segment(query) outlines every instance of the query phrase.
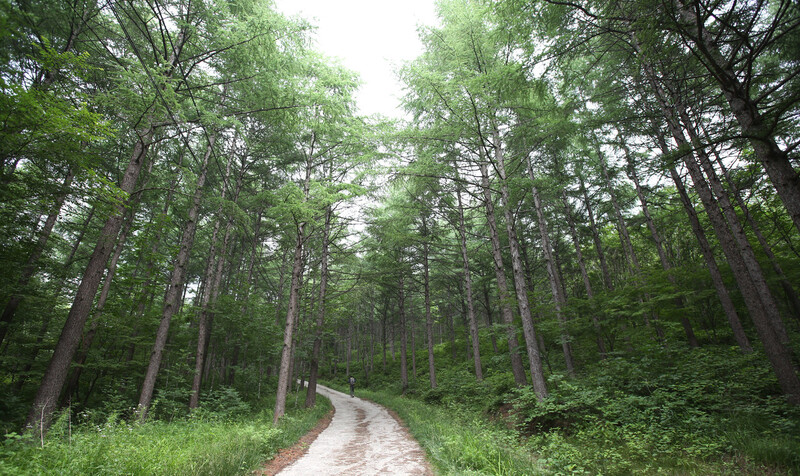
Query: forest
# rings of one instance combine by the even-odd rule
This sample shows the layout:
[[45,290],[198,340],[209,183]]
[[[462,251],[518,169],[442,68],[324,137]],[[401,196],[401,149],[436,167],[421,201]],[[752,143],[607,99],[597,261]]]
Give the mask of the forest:
[[789,0],[437,0],[438,24],[418,27],[424,52],[396,70],[404,86],[404,119],[360,115],[354,98],[360,77],[317,49],[312,21],[280,14],[270,0],[0,0],[0,307],[0,474],[248,474],[314,426],[331,406],[316,394],[317,383],[342,388],[352,374],[362,395],[398,412],[439,474],[799,474],[800,466],[800,4]]

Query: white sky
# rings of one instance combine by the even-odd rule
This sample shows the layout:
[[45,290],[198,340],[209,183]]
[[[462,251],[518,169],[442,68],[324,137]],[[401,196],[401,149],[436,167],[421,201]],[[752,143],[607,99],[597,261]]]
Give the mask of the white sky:
[[356,96],[360,114],[368,115],[378,113],[390,117],[399,118],[403,115],[398,106],[403,91],[394,71],[405,61],[414,59],[423,51],[417,35],[417,25],[432,25],[436,23],[434,0],[274,0],[278,11],[290,16],[298,15],[309,20],[316,28],[317,48],[328,56],[339,58],[345,67],[357,72],[363,84]]

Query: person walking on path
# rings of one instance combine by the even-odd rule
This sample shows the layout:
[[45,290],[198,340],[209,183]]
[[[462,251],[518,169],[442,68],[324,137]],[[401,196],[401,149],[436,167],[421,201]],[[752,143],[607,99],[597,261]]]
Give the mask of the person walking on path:
[[353,376],[349,376],[348,383],[349,381],[350,391],[350,396],[353,397],[354,397],[354,388],[356,380],[355,379]]

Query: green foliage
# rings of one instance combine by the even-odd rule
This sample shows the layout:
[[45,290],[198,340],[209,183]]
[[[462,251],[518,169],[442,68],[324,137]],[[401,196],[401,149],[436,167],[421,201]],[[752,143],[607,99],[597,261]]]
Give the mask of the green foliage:
[[[652,343],[635,354],[607,358],[585,366],[575,379],[553,372],[547,381],[552,395],[541,403],[530,387],[515,388],[511,373],[489,369],[482,382],[478,382],[463,359],[450,360],[450,343],[437,346],[437,389],[428,389],[426,375],[418,375],[404,397],[400,396],[398,362],[391,363],[387,375],[376,370],[370,378],[370,390],[359,390],[359,395],[382,403],[397,411],[443,474],[730,474],[795,473],[799,470],[797,453],[800,440],[800,413],[782,400],[773,374],[761,353],[742,354],[736,347],[718,345],[692,349],[675,344],[667,349]],[[418,361],[426,359],[425,352],[417,352]]]
[[[800,441],[797,437],[800,421],[797,411],[773,397],[776,393],[774,378],[758,354],[742,355],[736,349],[712,348],[691,350],[651,348],[642,357],[614,358],[600,362],[586,372],[586,376],[577,380],[568,380],[556,374],[550,378],[552,392],[549,399],[540,403],[529,388],[518,390],[514,399],[515,419],[522,434],[529,435],[528,447],[542,456],[550,468],[563,472],[610,473],[673,471],[723,471],[727,464],[722,457],[732,451],[756,462],[797,470],[796,448]],[[746,423],[755,420],[763,422],[762,426]],[[723,461],[715,470],[711,463],[715,461]]]
[[[112,475],[219,475],[248,474],[280,449],[289,446],[314,426],[330,408],[330,402],[323,398],[317,398],[317,407],[307,410],[291,406],[287,415],[276,428],[271,423],[271,411],[264,410],[257,413],[245,412],[245,405],[234,391],[222,389],[205,400],[207,404],[218,412],[205,407],[202,419],[193,414],[192,418],[176,420],[171,422],[153,421],[142,424],[128,423],[112,413],[103,423],[91,422],[72,427],[64,411],[45,440],[43,448],[16,433],[6,434],[0,449],[0,474],[80,475],[85,474]],[[273,402],[268,400],[260,402],[260,408],[270,408]]]
[[200,417],[207,415],[225,419],[237,417],[251,413],[251,407],[247,402],[243,401],[236,389],[229,387],[220,387],[205,393],[200,400],[200,407],[192,413],[192,417]]
[[496,475],[543,474],[544,469],[533,456],[518,445],[515,433],[498,423],[491,423],[479,412],[462,405],[452,403],[445,405],[431,405],[420,401],[379,392],[364,391],[359,394],[394,409],[409,427],[412,434],[425,449],[429,457],[441,474],[467,475],[490,474]]

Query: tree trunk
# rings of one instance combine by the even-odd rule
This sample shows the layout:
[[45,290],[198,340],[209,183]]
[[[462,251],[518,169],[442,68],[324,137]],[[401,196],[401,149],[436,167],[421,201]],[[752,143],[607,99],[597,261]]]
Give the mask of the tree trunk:
[[[572,214],[572,210],[566,196],[564,189],[562,189],[561,196],[565,215],[575,250],[578,263],[587,297],[593,308],[595,307],[593,291],[586,267],[581,248],[579,239]],[[592,312],[591,319],[597,335],[596,340],[601,359],[605,359],[607,352],[599,318],[596,312]]]
[[69,378],[64,395],[67,399],[76,391],[82,370],[100,323],[102,319],[102,315],[106,304],[118,262],[135,218],[133,212],[137,207],[140,195],[136,195],[130,205],[130,210],[126,215],[126,220],[118,239],[115,250],[109,264],[100,294],[91,319],[89,330],[83,338],[80,347],[80,351],[74,359],[72,375]]
[[191,206],[187,215],[187,222],[184,229],[168,287],[165,294],[160,323],[156,335],[141,390],[137,409],[138,419],[144,422],[151,402],[158,373],[160,369],[162,356],[167,340],[171,318],[179,309],[186,272],[197,226],[198,217],[203,195],[203,190],[207,175],[208,163],[217,135],[212,134],[207,145]]
[[[305,239],[305,222],[298,222],[297,227],[297,237],[295,245],[289,300],[284,335],[275,406],[273,417],[273,424],[277,424],[279,420],[285,413],[286,398],[290,381],[290,367],[293,350],[293,340],[295,325],[299,311],[299,296],[304,265],[303,260],[303,251]],[[312,133],[312,141],[309,153],[306,158],[305,176],[303,188],[304,202],[308,201],[309,197],[312,163],[316,138]]]
[[[729,262],[762,343],[781,387],[789,402],[796,405],[800,404],[800,383],[791,360],[791,353],[778,339],[758,293],[754,288],[752,279],[741,255],[741,250],[734,241],[717,204],[712,195],[699,167],[691,155],[685,154],[682,158],[688,169],[696,190],[702,201]],[[666,100],[667,96],[655,80],[651,70],[646,66],[645,70],[652,85],[676,144],[682,149],[689,145],[679,125],[678,116]]]
[[[670,173],[690,222],[693,232],[697,239],[716,292],[732,330],[735,339],[741,350],[746,353],[752,352],[752,347],[745,333],[734,304],[726,287],[720,271],[715,259],[714,254],[681,179],[674,167],[670,167]],[[660,139],[662,149],[665,154],[669,152],[667,145]]]
[[709,183],[721,206],[723,215],[727,221],[740,254],[766,314],[778,339],[787,349],[791,349],[791,343],[776,302],[768,286],[761,267],[756,258],[745,231],[714,169],[713,165],[700,140],[696,128],[685,110],[679,110],[679,116],[695,149],[696,155]]
[[[31,409],[26,419],[25,428],[37,432],[43,433],[49,425],[51,417],[57,403],[65,381],[70,364],[81,339],[86,320],[89,314],[107,262],[114,248],[114,242],[120,230],[124,213],[124,204],[119,204],[106,221],[93,252],[88,262],[62,331],[33,402]],[[148,126],[138,132],[139,139],[134,147],[131,158],[120,184],[120,189],[129,194],[133,191],[145,161],[146,153],[152,139],[154,130],[152,126]]]
[[615,214],[621,241],[626,254],[631,260],[633,274],[637,276],[641,276],[641,268],[636,254],[633,248],[632,243],[625,220],[622,213],[621,209],[612,185],[605,157],[598,144],[595,138],[595,146],[602,173],[606,186],[606,190],[609,195]]
[[459,242],[460,244],[467,309],[467,315],[469,328],[469,332],[472,344],[472,355],[474,363],[476,379],[481,382],[483,379],[478,330],[474,307],[472,284],[472,280],[470,270],[466,237],[466,230],[461,192],[460,187],[456,192],[458,202],[459,224],[458,222]]
[[590,198],[584,182],[583,177],[579,174],[578,176],[580,189],[584,198],[584,205],[586,209],[592,233],[593,240],[600,264],[605,288],[610,291],[614,291],[614,285],[609,270],[604,249],[592,209]]
[[387,336],[388,326],[387,317],[389,301],[389,297],[387,293],[384,298],[384,305],[381,320],[381,327],[382,349],[382,355],[383,373],[386,374],[387,372]]
[[327,290],[328,274],[329,242],[330,238],[332,211],[330,204],[325,211],[324,225],[322,239],[320,274],[319,303],[317,311],[317,316],[315,334],[309,372],[308,387],[305,402],[305,407],[308,408],[315,406],[316,398],[317,377],[322,345],[322,338],[324,329],[326,294]]
[[493,351],[496,354],[500,353],[497,345],[497,340],[495,336],[494,329],[493,316],[491,303],[489,294],[489,290],[488,286],[485,281],[482,287],[486,311],[487,326],[493,331],[490,334]]
[[741,128],[742,136],[748,139],[758,160],[762,164],[776,191],[798,231],[800,231],[800,177],[790,161],[788,153],[780,148],[774,137],[774,127],[760,113],[758,104],[750,95],[750,88],[743,84],[732,67],[733,63],[725,60],[710,34],[699,20],[692,7],[686,0],[677,0],[679,12],[689,31],[688,39],[696,45],[698,51],[706,60],[701,63],[709,70],[713,79],[717,81],[730,108]]
[[422,229],[423,235],[423,265],[424,287],[424,296],[426,323],[426,332],[428,356],[429,378],[429,382],[432,389],[437,387],[434,358],[434,347],[433,324],[433,320],[431,312],[430,286],[429,277],[429,254],[428,231],[426,217],[423,217]]
[[515,381],[518,386],[527,386],[527,380],[518,349],[519,345],[517,339],[516,328],[513,322],[513,313],[509,303],[509,296],[505,273],[505,266],[503,262],[499,234],[497,229],[493,199],[490,192],[488,170],[486,164],[482,162],[481,167],[483,193],[487,219],[489,225],[495,274],[497,282],[497,290],[502,312],[501,316],[506,330],[512,369]]
[[407,352],[407,340],[406,321],[405,306],[404,283],[404,279],[401,275],[399,282],[399,310],[401,333],[401,385],[402,389],[401,393],[404,395],[408,388]]
[[[561,333],[560,337],[566,364],[566,368],[569,375],[574,375],[574,365],[569,334],[566,327],[566,318],[562,308],[567,304],[563,293],[549,237],[549,233],[539,193],[536,186],[532,184],[532,193],[537,216],[540,235],[542,243],[542,248],[545,259],[547,272],[556,314],[559,324]],[[531,180],[534,181],[535,179],[530,161],[528,161],[528,168]]]
[[[45,338],[46,333],[54,313],[55,305],[62,293],[65,292],[66,284],[66,278],[62,275],[60,282],[52,299],[53,303],[49,312],[47,312],[43,318],[36,340],[34,347],[22,371],[17,374],[18,379],[14,387],[16,392],[19,392],[23,386],[35,362],[39,352],[42,350],[42,344]],[[95,210],[93,207],[84,221],[79,233],[72,246],[69,254],[62,267],[65,275],[67,270],[71,265],[94,215]]]
[[731,190],[731,194],[734,198],[742,211],[746,220],[770,262],[775,273],[779,279],[785,295],[793,311],[793,315],[795,319],[800,320],[800,298],[784,272],[765,237],[761,231],[760,227],[756,222],[751,213],[735,183],[730,176],[728,171],[724,164],[715,147],[709,146],[715,156],[716,161]]
[[[537,338],[534,328],[528,300],[528,293],[514,225],[514,219],[512,215],[503,154],[499,131],[495,128],[493,132],[494,160],[493,164],[498,172],[501,195],[501,204],[504,212],[512,265],[512,271],[518,307],[522,323],[534,391],[540,401],[544,400],[548,395]],[[564,349],[567,368],[570,373],[574,370],[568,342]],[[482,174],[484,174],[485,187],[488,186],[488,172],[485,164],[482,164]]]
[[[210,335],[213,318],[213,313],[210,309],[216,302],[220,287],[224,263],[231,232],[231,221],[228,219],[221,249],[217,253],[217,242],[219,230],[222,222],[222,206],[217,207],[217,215],[211,237],[208,262],[204,281],[208,283],[208,288],[203,297],[199,311],[198,336],[195,359],[195,366],[189,404],[189,409],[198,408],[200,391],[202,380],[202,371],[205,361],[207,347]],[[224,201],[228,191],[227,187],[231,172],[232,156],[226,163],[226,171],[220,198]],[[235,193],[234,202],[238,199],[238,189]],[[241,174],[237,186],[237,189],[241,184]]]
[[[668,279],[674,287],[676,283],[675,278],[670,272],[671,266],[664,250],[663,242],[654,222],[636,172],[634,163],[627,146],[622,141],[621,145],[624,151],[628,165],[627,170],[627,174],[634,184],[646,222],[657,251],[662,267],[667,274]],[[693,330],[691,323],[686,315],[684,301],[682,297],[675,297],[675,304],[681,314],[681,322],[691,348],[698,348],[699,344]]]

